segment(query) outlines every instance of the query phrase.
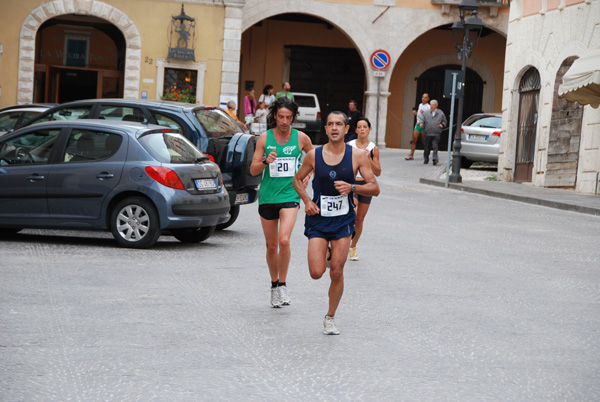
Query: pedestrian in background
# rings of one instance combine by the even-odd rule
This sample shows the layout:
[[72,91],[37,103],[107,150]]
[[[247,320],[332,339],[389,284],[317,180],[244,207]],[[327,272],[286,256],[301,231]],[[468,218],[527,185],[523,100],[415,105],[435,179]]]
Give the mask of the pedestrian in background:
[[424,129],[425,134],[424,157],[424,164],[428,164],[430,151],[433,150],[433,165],[437,165],[438,161],[438,146],[442,130],[447,126],[447,121],[444,112],[440,109],[438,109],[438,104],[437,100],[432,100],[430,103],[430,110],[423,113]]
[[259,102],[264,102],[267,108],[269,108],[275,100],[275,95],[273,95],[274,88],[271,84],[267,84],[264,88],[262,93],[259,98]]
[[267,125],[267,120],[268,110],[266,105],[264,101],[259,101],[258,104],[258,108],[256,112],[256,115],[257,121],[259,125],[259,133],[262,133],[266,131]]
[[424,143],[424,125],[423,116],[426,111],[430,110],[429,99],[429,93],[423,93],[421,98],[422,102],[419,104],[416,115],[417,120],[414,127],[413,136],[411,144],[411,151],[407,157],[404,158],[407,160],[414,160],[414,155],[419,139]]
[[348,132],[345,136],[344,141],[348,142],[357,138],[356,128],[359,118],[363,117],[362,113],[358,109],[358,103],[354,100],[350,100],[349,105],[349,109],[347,113],[347,116],[349,120],[349,125],[350,127]]
[[282,85],[282,91],[277,93],[276,95],[276,99],[278,99],[282,97],[287,97],[293,102],[295,102],[294,95],[290,92],[291,90],[291,86],[289,82],[283,82]]
[[248,131],[246,124],[245,124],[239,120],[235,112],[236,108],[236,104],[234,100],[229,100],[227,103],[227,108],[226,112],[233,118],[234,118],[237,123],[246,131]]
[[247,124],[250,119],[254,120],[254,115],[256,111],[257,106],[257,102],[255,96],[255,92],[254,88],[250,88],[247,92],[247,94],[243,99],[245,118]]

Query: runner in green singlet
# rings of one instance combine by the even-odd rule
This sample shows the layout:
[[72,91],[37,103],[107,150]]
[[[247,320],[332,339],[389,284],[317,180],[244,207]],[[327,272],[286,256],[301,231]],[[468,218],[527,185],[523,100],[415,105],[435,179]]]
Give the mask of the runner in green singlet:
[[262,174],[262,178],[259,193],[259,213],[267,246],[266,259],[271,278],[271,307],[279,307],[290,304],[286,283],[288,268],[291,255],[290,248],[290,238],[298,214],[300,198],[294,188],[292,181],[301,164],[302,152],[308,152],[314,148],[309,136],[290,127],[296,117],[298,106],[285,96],[273,102],[267,119],[270,126],[276,126],[259,136],[250,170],[252,175]]

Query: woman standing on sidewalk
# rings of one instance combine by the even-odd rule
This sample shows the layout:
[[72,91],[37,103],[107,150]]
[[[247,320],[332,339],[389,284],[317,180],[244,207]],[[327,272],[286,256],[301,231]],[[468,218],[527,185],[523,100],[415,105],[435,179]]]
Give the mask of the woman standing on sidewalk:
[[[369,158],[372,170],[376,177],[381,175],[381,168],[379,156],[379,150],[375,143],[371,142],[369,138],[371,127],[370,121],[365,117],[360,117],[356,123],[356,127],[357,139],[349,141],[348,144],[369,154]],[[351,261],[358,261],[359,259],[356,251],[356,247],[362,233],[364,220],[368,211],[372,197],[360,195],[354,193],[354,200],[356,207],[356,212],[355,233],[352,239],[349,251],[349,256]],[[357,171],[355,185],[357,186],[365,184],[365,180],[361,177],[360,171]]]

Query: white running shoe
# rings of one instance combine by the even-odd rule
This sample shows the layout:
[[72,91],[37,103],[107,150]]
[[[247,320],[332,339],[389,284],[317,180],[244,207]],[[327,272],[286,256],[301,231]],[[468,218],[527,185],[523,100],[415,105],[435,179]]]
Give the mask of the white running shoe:
[[350,261],[359,261],[359,258],[356,251],[356,248],[350,248],[349,251],[349,257]]
[[341,332],[337,329],[334,318],[335,317],[325,316],[323,324],[324,325],[324,329],[323,333],[327,335],[339,335],[340,333]]
[[289,306],[291,303],[286,286],[279,286],[278,288],[280,303],[283,306]]
[[271,306],[274,308],[280,308],[281,306],[280,294],[278,290],[278,288],[271,288]]

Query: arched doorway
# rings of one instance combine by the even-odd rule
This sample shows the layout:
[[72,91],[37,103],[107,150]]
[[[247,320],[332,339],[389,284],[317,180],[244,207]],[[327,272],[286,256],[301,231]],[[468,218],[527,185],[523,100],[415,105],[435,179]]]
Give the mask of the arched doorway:
[[519,98],[518,121],[515,172],[514,180],[518,182],[532,182],[538,116],[539,97],[541,86],[540,74],[536,68],[532,67],[526,71],[521,80],[519,86]]
[[[451,98],[446,98],[443,96],[444,92],[445,70],[461,70],[461,65],[440,65],[431,68],[422,73],[418,78],[416,96],[414,104],[417,105],[421,102],[421,94],[428,93],[431,99],[436,99],[438,102],[438,106],[446,115],[449,123],[450,119],[451,103]],[[463,108],[463,121],[473,114],[482,112],[482,106],[484,83],[483,79],[473,70],[467,67],[466,76],[466,83],[464,89],[465,100]],[[442,133],[439,145],[440,150],[447,150],[448,138],[449,133],[453,133],[456,131],[448,129]],[[457,120],[457,100],[455,100],[455,114],[453,120],[453,125],[460,124]]]
[[558,89],[563,80],[563,77],[578,57],[569,57],[563,61],[556,75],[555,81],[548,149],[545,184],[546,187],[560,187],[575,188],[576,183],[583,115],[583,107],[578,103],[558,98]]
[[33,102],[53,102],[58,103],[87,98],[123,98],[123,75],[125,63],[125,38],[117,27],[102,19],[90,16],[67,14],[50,19],[43,23],[37,31],[36,40],[35,73]]
[[[356,100],[360,111],[365,112],[365,99],[366,79],[364,62],[354,43],[344,32],[325,20],[311,15],[296,13],[285,13],[276,15],[262,20],[245,30],[242,35],[239,93],[244,94],[247,88],[254,87],[258,96],[265,85],[270,84],[274,86],[276,92],[281,90],[281,83],[288,80],[292,87],[291,92],[303,92],[316,94],[319,100],[322,121],[333,110],[348,111],[349,100]],[[322,143],[325,138],[322,134],[317,142]]]

